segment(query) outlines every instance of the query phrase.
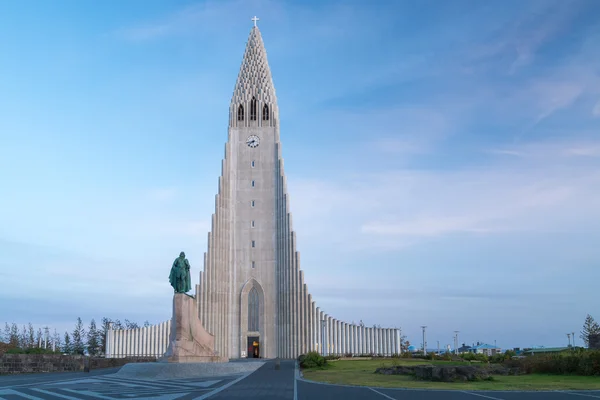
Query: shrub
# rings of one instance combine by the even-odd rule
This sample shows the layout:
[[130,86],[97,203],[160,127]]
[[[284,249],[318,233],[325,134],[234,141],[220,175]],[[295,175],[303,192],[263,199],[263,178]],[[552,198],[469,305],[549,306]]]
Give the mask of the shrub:
[[300,364],[302,368],[321,368],[325,366],[327,362],[325,358],[316,352],[308,352],[302,361],[299,360]]
[[304,354],[302,354],[298,356],[298,361],[301,366],[304,361],[306,357],[306,355]]
[[51,350],[52,349],[36,348],[30,348],[24,349],[16,347],[14,347],[7,350],[5,354],[53,354],[57,353]]
[[534,355],[519,359],[512,359],[504,361],[504,365],[508,367],[517,367],[526,373],[535,373],[558,374],[562,375],[573,374],[587,376],[600,376],[600,351],[572,351],[568,352],[555,354],[542,354]]

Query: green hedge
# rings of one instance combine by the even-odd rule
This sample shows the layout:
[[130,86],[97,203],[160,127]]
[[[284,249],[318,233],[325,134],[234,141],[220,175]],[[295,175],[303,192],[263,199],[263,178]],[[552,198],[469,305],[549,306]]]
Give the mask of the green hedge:
[[317,352],[310,352],[305,355],[299,356],[298,360],[302,368],[322,368],[327,364],[327,360]]
[[526,373],[539,373],[569,375],[568,374],[588,376],[600,376],[600,351],[574,351],[565,353],[553,354],[541,354],[529,356],[521,359],[514,359],[505,361],[504,364],[510,367],[517,367]]
[[25,349],[17,348],[12,348],[7,350],[5,354],[60,354],[60,352],[55,352],[50,349],[36,348],[29,348]]

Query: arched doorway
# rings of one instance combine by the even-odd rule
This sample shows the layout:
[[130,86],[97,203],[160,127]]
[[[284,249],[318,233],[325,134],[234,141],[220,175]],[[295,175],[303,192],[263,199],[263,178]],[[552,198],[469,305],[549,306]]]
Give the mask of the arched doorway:
[[264,334],[264,293],[261,285],[254,279],[250,279],[244,286],[241,292],[240,301],[240,339],[241,357],[250,358],[261,358],[261,348],[264,348],[265,335]]

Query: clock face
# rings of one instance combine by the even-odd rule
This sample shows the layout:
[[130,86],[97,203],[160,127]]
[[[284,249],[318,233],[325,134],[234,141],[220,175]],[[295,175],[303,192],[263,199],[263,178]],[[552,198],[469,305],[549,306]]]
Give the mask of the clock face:
[[254,148],[255,148],[259,145],[260,141],[259,137],[255,135],[252,135],[247,138],[246,143],[249,147]]

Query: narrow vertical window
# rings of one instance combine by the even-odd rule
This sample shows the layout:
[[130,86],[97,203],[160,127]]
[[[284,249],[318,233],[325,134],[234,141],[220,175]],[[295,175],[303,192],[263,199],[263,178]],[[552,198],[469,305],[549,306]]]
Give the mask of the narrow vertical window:
[[251,186],[254,187],[255,187],[255,182],[253,179],[251,182]]
[[244,119],[244,109],[242,105],[240,104],[238,108],[237,115],[237,120],[239,121],[243,121]]
[[255,167],[255,163],[254,159],[251,163],[251,167],[254,168]]
[[251,202],[251,207],[254,207],[255,206],[255,202],[253,199]]
[[257,118],[257,101],[255,97],[254,96],[251,100],[250,105],[250,120],[256,120]]
[[255,241],[253,240],[252,239],[251,244],[252,248],[256,247],[255,246]]
[[259,297],[258,292],[254,286],[250,291],[248,295],[248,331],[253,332],[259,331]]
[[251,222],[251,227],[254,228],[255,226],[255,222],[253,219]]
[[262,119],[265,120],[269,120],[269,109],[267,105],[266,104],[263,106]]
[[255,261],[252,261],[251,264],[251,266],[254,270],[255,266]]

